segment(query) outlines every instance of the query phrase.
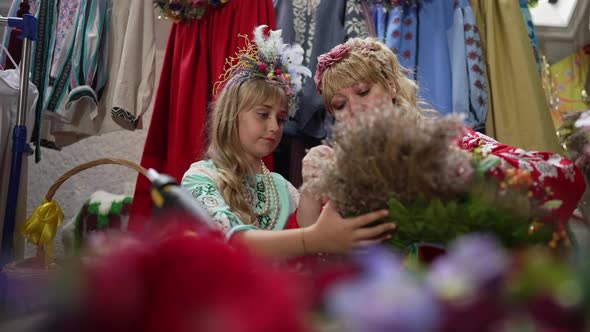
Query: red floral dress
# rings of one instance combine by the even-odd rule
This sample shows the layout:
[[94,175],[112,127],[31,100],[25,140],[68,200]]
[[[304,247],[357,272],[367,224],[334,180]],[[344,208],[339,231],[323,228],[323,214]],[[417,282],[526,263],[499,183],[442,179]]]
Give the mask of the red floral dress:
[[567,222],[576,208],[585,190],[586,184],[582,174],[572,161],[555,153],[528,151],[502,144],[491,138],[468,128],[458,142],[460,148],[470,152],[479,147],[484,155],[493,154],[502,160],[500,164],[488,171],[488,174],[497,178],[502,178],[506,169],[511,167],[529,171],[534,181],[529,189],[533,196],[545,201],[554,200],[562,200],[562,205],[552,212],[551,217],[561,222]]

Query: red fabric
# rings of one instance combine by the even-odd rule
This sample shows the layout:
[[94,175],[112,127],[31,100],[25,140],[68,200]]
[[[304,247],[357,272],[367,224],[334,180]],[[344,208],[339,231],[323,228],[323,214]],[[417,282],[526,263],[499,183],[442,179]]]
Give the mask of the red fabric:
[[300,228],[300,227],[297,220],[297,210],[295,210],[295,211],[290,217],[286,224],[285,229],[295,229]]
[[[170,33],[154,107],[152,119],[144,149],[141,165],[171,175],[179,181],[192,162],[201,159],[206,145],[205,127],[207,118],[207,107],[211,101],[213,85],[223,72],[225,60],[244,44],[243,38],[238,38],[238,34],[251,35],[254,28],[264,23],[274,30],[276,24],[272,0],[231,1],[221,8],[208,10],[203,18],[186,23],[174,24]],[[130,230],[141,230],[147,217],[151,215],[152,203],[149,194],[150,182],[144,177],[138,177],[131,214]],[[272,155],[265,159],[266,165],[272,170]]]
[[[22,54],[22,50],[23,40],[18,38],[22,31],[18,29],[13,29],[10,34],[9,44],[7,48],[9,53],[17,64],[21,63]],[[15,67],[7,55],[6,57],[4,67],[5,70],[11,69],[15,69]]]
[[[557,199],[562,201],[562,205],[552,213],[550,217],[563,223],[567,222],[576,208],[585,190],[586,185],[582,173],[573,162],[555,153],[527,151],[499,143],[490,137],[467,128],[459,143],[461,149],[471,151],[478,147],[484,152],[500,157],[504,162],[515,168],[529,170],[535,183],[529,189],[534,196],[544,201]],[[491,176],[502,177],[502,164],[488,171]],[[545,192],[544,188],[548,188],[550,193]]]

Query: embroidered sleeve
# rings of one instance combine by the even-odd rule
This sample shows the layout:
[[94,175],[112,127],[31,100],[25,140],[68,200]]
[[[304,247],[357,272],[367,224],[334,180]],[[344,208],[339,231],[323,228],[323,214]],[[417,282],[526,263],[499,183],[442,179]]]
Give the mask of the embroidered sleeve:
[[219,230],[229,235],[234,233],[233,228],[239,228],[239,230],[256,229],[256,227],[251,225],[245,225],[235,213],[231,211],[230,207],[226,203],[213,180],[205,176],[197,175],[196,174],[185,176],[182,182],[182,186],[190,192],[197,202],[203,205],[211,216]]
[[532,195],[543,201],[556,199],[562,201],[562,205],[554,212],[553,216],[563,222],[567,221],[577,206],[586,187],[582,174],[572,161],[557,154],[546,152],[527,151],[500,143],[489,137],[467,128],[459,143],[461,148],[468,151],[472,151],[477,148],[485,155],[492,154],[500,157],[502,161],[500,165],[490,170],[488,174],[496,177],[500,176],[506,166],[529,171],[534,181],[529,189]]

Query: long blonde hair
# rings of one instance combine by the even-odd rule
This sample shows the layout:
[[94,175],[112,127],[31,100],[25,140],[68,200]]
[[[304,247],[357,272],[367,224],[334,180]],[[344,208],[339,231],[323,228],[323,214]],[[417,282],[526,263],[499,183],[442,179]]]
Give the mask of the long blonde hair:
[[256,223],[256,218],[252,209],[244,197],[244,180],[246,176],[254,175],[255,171],[249,163],[239,137],[238,116],[239,112],[246,112],[267,101],[280,102],[286,106],[288,101],[285,92],[277,83],[260,78],[256,78],[234,84],[222,90],[214,104],[214,109],[210,121],[210,142],[205,156],[213,161],[219,173],[218,186],[221,194],[232,211],[237,214],[244,223],[251,224]]
[[321,79],[321,86],[322,94],[326,108],[331,112],[331,101],[337,91],[354,85],[360,82],[369,82],[381,84],[389,90],[394,83],[396,92],[396,104],[403,107],[409,107],[423,113],[429,113],[433,111],[422,108],[426,104],[418,98],[418,84],[407,76],[412,72],[400,65],[395,54],[385,45],[373,38],[351,38],[344,44],[351,49],[341,60],[326,68]]

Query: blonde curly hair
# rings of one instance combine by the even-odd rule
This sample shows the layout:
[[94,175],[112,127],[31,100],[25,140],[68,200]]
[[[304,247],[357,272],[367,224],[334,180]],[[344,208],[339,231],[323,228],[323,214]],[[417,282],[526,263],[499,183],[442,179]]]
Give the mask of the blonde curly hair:
[[422,114],[435,112],[427,108],[426,103],[418,98],[419,89],[417,83],[408,77],[411,71],[401,66],[398,61],[396,54],[385,45],[374,38],[351,38],[346,42],[336,47],[326,55],[339,48],[340,56],[329,59],[330,63],[323,63],[320,56],[316,73],[316,82],[323,97],[325,106],[328,111],[333,112],[330,102],[338,90],[352,86],[361,82],[368,82],[381,84],[389,90],[394,83],[396,94],[396,105],[406,108],[418,110]]

